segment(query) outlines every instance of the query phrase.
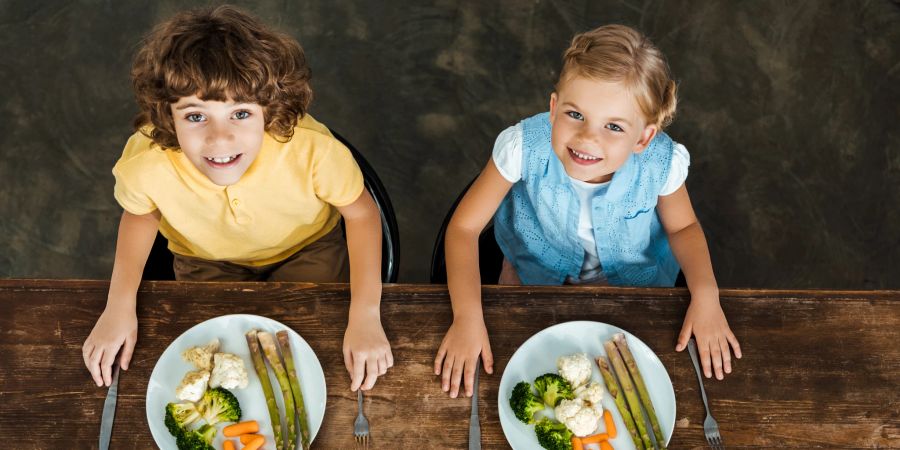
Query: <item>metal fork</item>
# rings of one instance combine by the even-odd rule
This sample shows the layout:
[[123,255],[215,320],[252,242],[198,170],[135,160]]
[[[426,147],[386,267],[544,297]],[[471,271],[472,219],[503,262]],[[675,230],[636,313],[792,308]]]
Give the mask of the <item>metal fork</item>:
[[713,417],[710,412],[704,387],[703,382],[700,365],[699,366],[695,341],[692,337],[689,341],[688,348],[694,368],[698,378],[703,403],[707,414],[704,423],[704,433],[707,441],[713,450],[724,450],[724,445],[722,440],[717,422]]
[[357,443],[357,447],[368,449],[369,441],[369,422],[363,414],[363,398],[362,389],[357,389],[358,397],[358,414],[354,423],[354,435]]

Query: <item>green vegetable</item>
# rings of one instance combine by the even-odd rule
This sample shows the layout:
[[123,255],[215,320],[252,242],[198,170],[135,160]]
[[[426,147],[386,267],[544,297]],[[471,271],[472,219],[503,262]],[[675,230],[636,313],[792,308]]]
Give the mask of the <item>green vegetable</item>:
[[[260,331],[257,335],[264,355],[269,364],[272,368],[278,381],[281,391],[285,409],[285,419],[287,431],[287,441],[285,446],[280,448],[291,450],[295,449],[297,433],[295,421],[296,413],[293,395],[286,371],[281,361],[277,346],[274,338],[271,333]],[[276,442],[276,446],[280,445],[280,442]]]
[[544,448],[550,450],[572,450],[572,444],[571,442],[573,434],[565,425],[555,420],[544,418],[536,423],[535,430],[539,444]]
[[199,411],[193,403],[188,402],[182,403],[170,403],[166,405],[164,423],[170,433],[177,438],[186,430],[190,430],[194,424],[198,422],[202,417]]
[[532,392],[531,386],[528,382],[522,381],[515,386],[509,401],[512,409],[516,417],[521,421],[527,424],[535,423],[536,419],[535,414],[540,411],[543,411],[545,407],[543,400]]
[[195,430],[183,430],[183,433],[176,437],[176,443],[179,450],[216,450],[211,444],[217,432],[216,428],[206,424]]
[[308,450],[310,446],[310,436],[306,411],[298,375],[294,363],[293,355],[288,334],[284,329],[276,333],[276,336],[281,354],[284,360],[287,373],[294,399],[294,403],[297,421],[299,422],[299,426],[302,449]]
[[548,406],[555,408],[564,399],[571,399],[575,398],[575,394],[569,382],[559,375],[554,373],[547,373],[535,379],[534,385],[537,390],[539,395]]
[[282,448],[283,442],[280,415],[274,395],[265,363],[263,357],[258,338],[258,330],[253,329],[247,332],[245,336],[251,353],[251,359],[260,382],[266,401],[268,411],[273,432],[276,448]]
[[240,421],[242,412],[237,398],[229,391],[220,387],[207,390],[199,402],[198,407],[203,417],[209,425],[213,426],[222,422],[236,422]]

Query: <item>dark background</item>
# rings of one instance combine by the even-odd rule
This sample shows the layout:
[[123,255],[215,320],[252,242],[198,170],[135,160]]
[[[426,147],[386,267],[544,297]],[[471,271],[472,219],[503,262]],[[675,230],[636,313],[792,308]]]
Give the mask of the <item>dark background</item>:
[[[487,161],[497,133],[522,118],[546,109],[563,51],[574,34],[606,23],[625,23],[645,31],[666,54],[679,87],[679,114],[668,132],[692,152],[692,168],[687,183],[709,242],[718,279],[722,287],[795,288],[900,288],[900,4],[896,1],[570,1],[314,1],[237,2],[303,44],[313,70],[313,115],[354,142],[374,166],[391,194],[400,225],[402,251],[400,282],[426,282],[433,241],[450,203]],[[129,82],[130,60],[141,37],[157,22],[185,7],[182,1],[0,1],[0,261],[1,277],[109,278],[120,210],[113,198],[111,169],[129,135],[135,108]]]

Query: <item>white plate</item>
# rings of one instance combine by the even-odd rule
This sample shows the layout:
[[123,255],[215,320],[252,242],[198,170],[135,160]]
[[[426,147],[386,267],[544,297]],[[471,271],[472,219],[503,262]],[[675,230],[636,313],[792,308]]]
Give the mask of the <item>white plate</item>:
[[[323,420],[326,400],[326,386],[323,370],[313,350],[295,331],[272,319],[254,315],[239,314],[216,317],[196,325],[175,339],[163,353],[157,362],[151,375],[147,389],[146,404],[147,419],[155,442],[161,449],[176,449],[175,439],[164,425],[165,407],[169,402],[177,402],[175,390],[185,374],[195,368],[180,357],[183,351],[193,346],[204,345],[215,338],[220,340],[220,351],[235,354],[242,358],[248,373],[249,382],[246,388],[229,390],[238,398],[242,411],[242,420],[258,420],[260,427],[259,433],[267,436],[266,448],[271,448],[274,442],[269,416],[260,382],[253,367],[245,333],[253,328],[274,333],[287,329],[310,425],[311,438],[315,438]],[[278,381],[269,369],[271,382],[280,411],[284,411]],[[221,432],[222,425],[217,425],[219,430],[213,443],[215,448],[221,448],[224,438]]]
[[[546,373],[557,373],[556,361],[558,357],[578,353],[585,353],[593,361],[600,356],[607,356],[602,343],[609,340],[618,332],[626,334],[626,340],[648,389],[663,434],[667,445],[673,432],[676,410],[674,390],[669,376],[661,362],[648,346],[631,334],[617,327],[603,323],[587,321],[576,321],[554,325],[539,332],[527,340],[513,355],[503,373],[498,393],[498,407],[501,425],[507,440],[514,450],[541,449],[536,438],[533,425],[524,424],[516,418],[508,402],[514,386],[523,380],[533,384],[535,378]],[[618,434],[610,442],[616,450],[627,450],[635,447],[611,396],[606,391],[602,403],[604,409],[610,410],[614,418]],[[595,362],[591,379],[605,384]]]

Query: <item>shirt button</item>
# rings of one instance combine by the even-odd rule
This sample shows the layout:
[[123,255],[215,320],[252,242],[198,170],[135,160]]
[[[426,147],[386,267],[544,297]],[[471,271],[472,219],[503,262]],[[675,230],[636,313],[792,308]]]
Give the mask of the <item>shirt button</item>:
[[232,203],[234,207],[238,207],[240,203],[241,202],[237,199],[234,199],[233,198]]

